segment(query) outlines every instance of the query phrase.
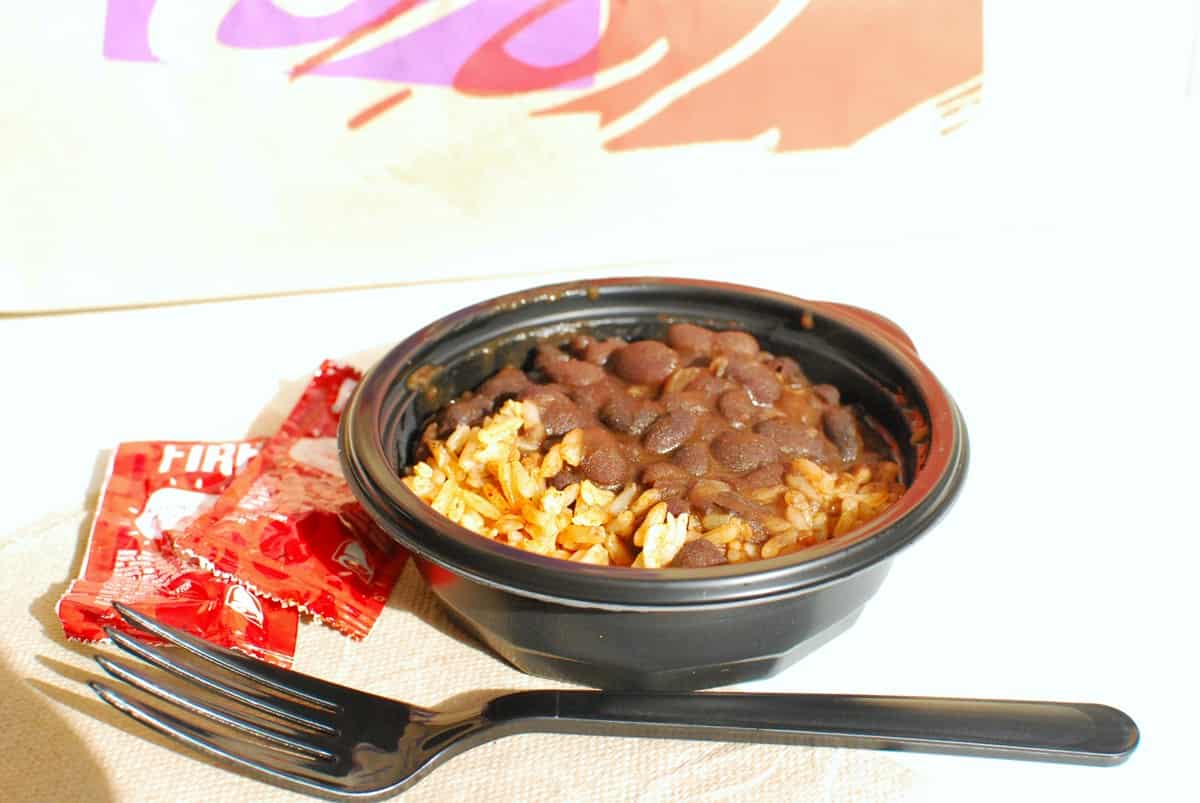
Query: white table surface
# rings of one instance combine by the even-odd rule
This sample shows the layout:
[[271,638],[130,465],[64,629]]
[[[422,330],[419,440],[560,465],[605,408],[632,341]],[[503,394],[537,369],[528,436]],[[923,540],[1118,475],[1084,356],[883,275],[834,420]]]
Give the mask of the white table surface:
[[[997,231],[993,236],[864,245],[789,256],[758,254],[672,268],[669,272],[770,286],[801,296],[859,304],[886,314],[903,325],[964,412],[971,440],[971,469],[956,506],[940,524],[897,558],[887,582],[851,630],[780,676],[745,688],[1082,700],[1111,703],[1129,712],[1142,728],[1142,744],[1126,765],[1105,769],[931,756],[900,756],[916,772],[918,800],[1117,800],[1186,799],[1197,709],[1192,685],[1198,521],[1193,506],[1196,453],[1194,288],[1187,271],[1198,264],[1196,244],[1174,217],[1146,215],[1133,227],[1071,223],[1055,229]],[[0,462],[0,536],[77,505],[98,490],[100,455],[118,441],[163,438],[221,439],[246,433],[284,385],[302,377],[322,359],[376,353],[426,322],[466,303],[541,281],[506,279],[123,311],[0,319],[6,458]]]

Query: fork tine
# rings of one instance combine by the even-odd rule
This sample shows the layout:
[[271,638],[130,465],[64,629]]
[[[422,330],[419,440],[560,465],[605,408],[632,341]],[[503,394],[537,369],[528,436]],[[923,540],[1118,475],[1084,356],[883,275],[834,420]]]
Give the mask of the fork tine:
[[126,652],[166,671],[257,710],[266,712],[287,721],[329,734],[336,734],[336,728],[316,716],[317,711],[301,711],[299,705],[286,705],[284,700],[274,700],[239,689],[199,673],[167,656],[161,649],[149,646],[113,628],[106,627],[105,631],[114,644]]
[[152,705],[136,702],[98,681],[89,681],[88,686],[104,701],[123,713],[160,733],[216,758],[233,763],[250,771],[310,793],[328,797],[348,797],[330,784],[317,779],[322,776],[311,778],[295,773],[300,767],[284,765],[265,758],[257,760],[226,748],[219,743],[220,737],[189,725]]
[[261,684],[281,693],[294,697],[310,705],[334,711],[338,709],[337,703],[309,690],[330,687],[328,691],[337,692],[333,685],[298,673],[272,666],[263,662],[215,646],[182,631],[169,627],[141,614],[122,604],[113,602],[113,606],[127,622],[141,630],[152,634],[232,673]]
[[208,719],[266,742],[270,745],[293,752],[310,759],[323,760],[334,760],[336,755],[320,747],[298,740],[273,728],[266,727],[243,718],[223,707],[202,703],[183,696],[120,662],[95,654],[94,659],[109,675],[149,694],[153,695],[194,714]]

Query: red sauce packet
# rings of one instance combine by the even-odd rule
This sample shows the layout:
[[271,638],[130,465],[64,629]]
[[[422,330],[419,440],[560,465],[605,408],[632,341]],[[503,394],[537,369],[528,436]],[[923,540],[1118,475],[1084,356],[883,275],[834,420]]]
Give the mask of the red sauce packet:
[[355,369],[328,361],[321,366],[282,426],[210,509],[187,526],[168,533],[176,549],[222,578],[243,584],[256,593],[313,616],[353,638],[364,638],[381,612],[407,558],[407,553],[381,532],[351,493],[338,464],[336,434],[341,411],[361,376]]
[[283,666],[289,666],[295,650],[299,614],[269,600],[260,599],[242,587],[200,571],[172,551],[163,531],[188,523],[214,504],[249,460],[259,453],[263,440],[224,443],[180,442],[140,442],[120,444],[114,453],[88,539],[83,568],[55,608],[67,638],[89,641],[106,640],[105,625],[146,637],[128,625],[112,607],[114,600],[211,642]]

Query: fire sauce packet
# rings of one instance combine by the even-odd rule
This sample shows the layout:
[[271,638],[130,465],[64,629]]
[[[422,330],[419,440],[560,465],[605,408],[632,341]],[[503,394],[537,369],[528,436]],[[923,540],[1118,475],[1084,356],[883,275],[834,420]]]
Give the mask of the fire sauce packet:
[[274,602],[258,598],[241,586],[222,580],[195,568],[172,551],[163,532],[187,524],[212,506],[264,443],[260,440],[223,443],[189,442],[136,442],[120,444],[114,452],[90,532],[81,573],[55,607],[67,638],[88,641],[106,640],[104,626],[135,632],[112,607],[114,600],[222,647],[229,647],[282,666],[290,666],[296,643],[299,614]]
[[361,375],[354,368],[328,361],[319,368],[285,422],[210,509],[184,527],[173,528],[169,534],[176,549],[223,579],[242,584],[257,594],[307,613],[353,638],[364,638],[381,612],[407,558],[407,553],[380,531],[353,496],[340,470],[335,437],[341,413]]

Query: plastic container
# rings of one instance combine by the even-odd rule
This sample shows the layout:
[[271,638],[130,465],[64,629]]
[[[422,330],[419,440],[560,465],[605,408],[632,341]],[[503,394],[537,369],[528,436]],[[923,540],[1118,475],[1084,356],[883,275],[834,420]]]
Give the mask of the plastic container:
[[[761,289],[693,280],[628,278],[540,287],[473,305],[427,326],[392,349],[364,378],[343,417],[340,433],[341,458],[350,487],[383,529],[413,553],[425,579],[453,616],[504,659],[527,673],[603,688],[689,690],[759,679],[780,671],[850,626],[882,583],[895,554],[931,527],[952,503],[966,474],[966,429],[954,402],[918,357],[908,337],[891,321],[855,307],[806,301]],[[893,507],[865,526],[817,549],[768,560],[700,569],[647,570],[577,564],[531,554],[479,536],[444,519],[419,500],[399,481],[425,421],[444,404],[507,364],[523,365],[539,338],[566,329],[627,338],[661,337],[670,323],[680,321],[752,332],[769,352],[796,357],[812,381],[836,384],[846,401],[860,403],[900,444],[908,491]]]

